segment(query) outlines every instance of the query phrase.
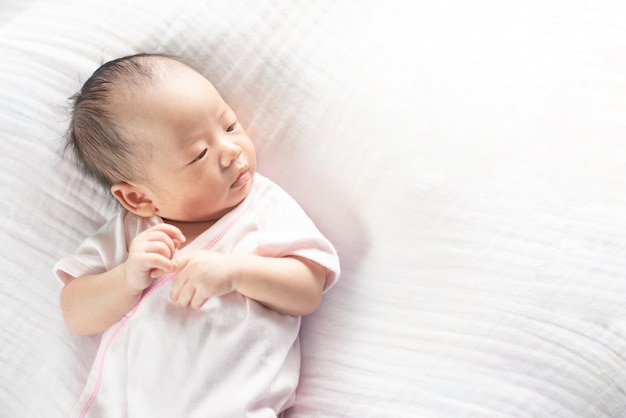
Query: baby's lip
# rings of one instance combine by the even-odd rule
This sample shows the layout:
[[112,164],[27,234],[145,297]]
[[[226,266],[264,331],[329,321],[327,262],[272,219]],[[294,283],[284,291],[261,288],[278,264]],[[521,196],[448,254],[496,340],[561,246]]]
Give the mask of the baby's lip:
[[236,179],[235,180],[231,185],[231,187],[239,187],[244,185],[248,182],[249,178],[249,169],[248,165],[244,165],[241,169],[238,170]]

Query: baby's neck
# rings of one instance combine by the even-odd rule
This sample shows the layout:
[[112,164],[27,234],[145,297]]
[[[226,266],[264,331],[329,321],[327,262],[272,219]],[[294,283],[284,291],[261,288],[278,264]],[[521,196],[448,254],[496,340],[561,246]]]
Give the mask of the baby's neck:
[[196,239],[200,235],[214,224],[215,224],[216,220],[205,221],[201,222],[186,222],[174,221],[166,219],[163,219],[164,222],[170,224],[179,228],[187,240],[181,245],[181,249]]

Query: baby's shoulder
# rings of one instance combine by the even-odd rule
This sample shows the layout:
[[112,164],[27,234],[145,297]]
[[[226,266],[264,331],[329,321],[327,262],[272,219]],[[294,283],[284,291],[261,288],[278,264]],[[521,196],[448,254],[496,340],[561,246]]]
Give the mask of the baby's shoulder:
[[282,206],[287,203],[292,204],[297,204],[288,192],[272,180],[257,173],[255,176],[255,181],[253,193],[255,194],[254,199],[256,205],[265,206]]

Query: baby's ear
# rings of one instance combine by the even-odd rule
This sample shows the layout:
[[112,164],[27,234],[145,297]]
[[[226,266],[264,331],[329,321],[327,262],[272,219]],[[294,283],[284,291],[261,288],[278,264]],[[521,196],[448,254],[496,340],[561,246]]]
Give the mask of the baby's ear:
[[145,193],[142,189],[137,186],[124,182],[120,182],[112,185],[110,189],[113,196],[130,212],[142,217],[148,217],[152,216],[156,213],[156,209],[152,201]]

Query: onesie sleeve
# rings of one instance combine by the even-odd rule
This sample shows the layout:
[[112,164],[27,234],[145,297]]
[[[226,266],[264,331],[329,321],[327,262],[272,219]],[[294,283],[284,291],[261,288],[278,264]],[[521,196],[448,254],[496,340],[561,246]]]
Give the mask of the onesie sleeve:
[[114,218],[109,221],[79,246],[75,254],[66,257],[57,262],[53,271],[56,277],[64,284],[72,277],[79,277],[90,274],[97,274],[105,272],[127,260],[129,243],[141,228],[140,219],[126,211],[122,211]]
[[272,184],[274,188],[271,198],[266,201],[269,207],[265,208],[269,215],[264,217],[263,234],[261,240],[261,244],[257,249],[256,254],[264,256],[279,257],[296,256],[310,260],[326,268],[326,281],[324,291],[328,290],[338,279],[340,272],[339,258],[335,249],[328,239],[322,234],[310,218],[295,200],[277,185]]

